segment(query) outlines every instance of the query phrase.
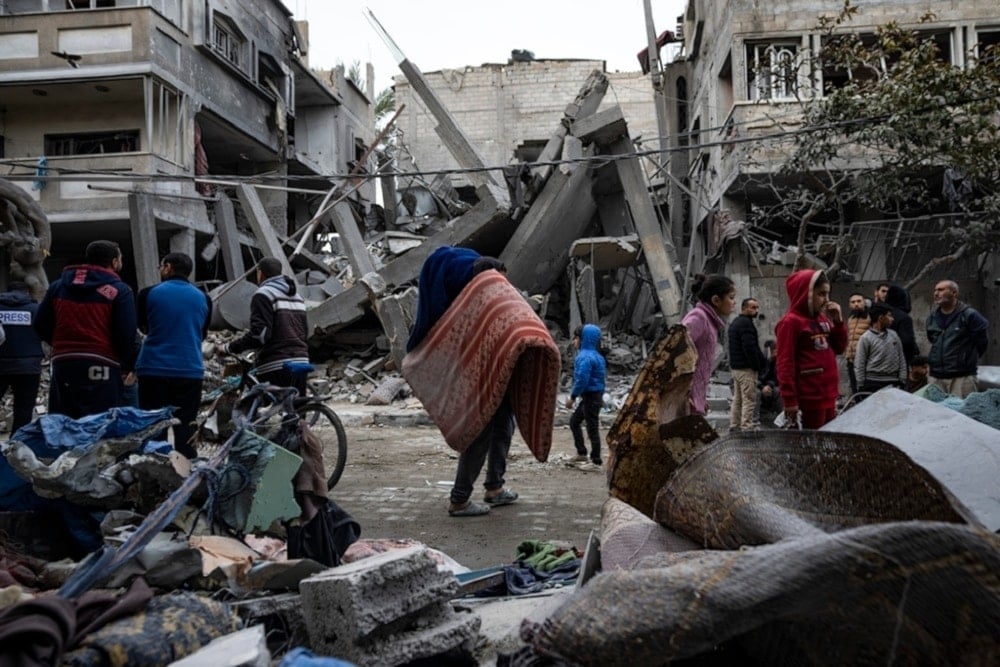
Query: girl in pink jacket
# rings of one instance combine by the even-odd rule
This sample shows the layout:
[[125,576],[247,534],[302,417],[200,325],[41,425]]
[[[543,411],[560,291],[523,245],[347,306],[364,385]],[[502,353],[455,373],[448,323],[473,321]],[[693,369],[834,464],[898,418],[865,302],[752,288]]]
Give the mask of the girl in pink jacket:
[[707,389],[715,363],[717,350],[725,324],[723,318],[727,317],[735,310],[736,298],[734,282],[726,276],[716,275],[706,277],[698,275],[692,289],[692,293],[698,300],[696,306],[686,314],[681,323],[686,326],[697,351],[697,361],[689,400],[692,413],[704,415],[707,411]]

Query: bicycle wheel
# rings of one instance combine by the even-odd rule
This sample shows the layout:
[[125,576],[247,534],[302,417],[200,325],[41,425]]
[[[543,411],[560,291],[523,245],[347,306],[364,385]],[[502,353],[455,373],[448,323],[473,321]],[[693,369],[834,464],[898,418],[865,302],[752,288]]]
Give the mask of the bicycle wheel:
[[[333,457],[332,471],[328,478],[327,483],[328,490],[332,489],[338,482],[346,465],[347,451],[347,440],[345,431],[339,418],[333,410],[325,405],[317,403],[310,403],[296,409],[297,414],[324,443],[324,447],[329,453],[325,458]],[[330,450],[331,438],[336,436],[336,451]]]

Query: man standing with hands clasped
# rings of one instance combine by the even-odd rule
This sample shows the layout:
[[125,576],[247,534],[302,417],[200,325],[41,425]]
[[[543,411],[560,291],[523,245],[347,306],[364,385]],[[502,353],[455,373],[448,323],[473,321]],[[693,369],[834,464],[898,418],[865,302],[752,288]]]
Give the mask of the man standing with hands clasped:
[[978,359],[988,348],[988,321],[977,311],[959,299],[959,287],[953,280],[943,280],[936,284],[934,290],[934,302],[936,306],[926,320],[926,333],[931,345],[929,356],[930,366],[930,383],[955,396],[963,398],[977,391],[976,377],[978,369]]
[[760,373],[764,368],[766,361],[760,349],[758,334],[754,321],[759,314],[759,304],[754,298],[744,298],[741,304],[741,312],[729,326],[728,337],[728,352],[733,381],[733,397],[730,420],[730,430],[750,431],[756,428],[754,417],[757,395],[757,385]]

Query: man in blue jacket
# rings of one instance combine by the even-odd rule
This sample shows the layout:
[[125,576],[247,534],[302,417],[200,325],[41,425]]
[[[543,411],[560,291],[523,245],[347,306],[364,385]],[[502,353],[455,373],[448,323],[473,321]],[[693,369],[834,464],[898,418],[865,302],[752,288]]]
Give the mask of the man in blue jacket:
[[603,402],[606,373],[606,363],[598,348],[601,335],[600,328],[593,324],[585,324],[575,333],[573,341],[578,350],[574,363],[574,383],[565,407],[572,408],[576,398],[580,397],[581,401],[571,417],[569,423],[579,460],[585,461],[587,453],[580,422],[586,422],[587,433],[591,446],[590,459],[593,464],[598,466],[602,465],[599,425],[599,415]]
[[74,419],[103,412],[122,403],[124,391],[123,377],[133,370],[135,355],[134,345],[137,325],[134,292],[118,277],[124,263],[118,243],[99,239],[86,247],[84,264],[67,266],[59,279],[52,283],[39,307],[34,328],[40,339],[52,345],[49,412],[63,414]]
[[959,287],[953,280],[943,280],[936,284],[934,290],[934,302],[936,306],[926,320],[926,333],[931,345],[929,356],[930,366],[930,383],[961,399],[977,391],[976,377],[978,369],[978,359],[988,348],[988,321],[977,311],[959,299]]
[[16,281],[9,284],[9,291],[0,294],[0,321],[6,334],[6,342],[0,345],[0,398],[4,397],[9,387],[13,394],[13,419],[11,427],[11,434],[32,421],[39,385],[43,352],[40,339],[32,328],[39,306],[30,294],[28,284]]
[[138,326],[146,335],[136,365],[139,407],[149,410],[172,406],[176,408],[174,415],[181,423],[173,427],[175,449],[189,458],[196,457],[196,450],[191,442],[203,385],[204,369],[201,345],[206,335],[211,317],[211,302],[209,296],[188,281],[193,268],[192,258],[182,253],[173,252],[165,256],[160,265],[161,284],[141,290],[138,296]]

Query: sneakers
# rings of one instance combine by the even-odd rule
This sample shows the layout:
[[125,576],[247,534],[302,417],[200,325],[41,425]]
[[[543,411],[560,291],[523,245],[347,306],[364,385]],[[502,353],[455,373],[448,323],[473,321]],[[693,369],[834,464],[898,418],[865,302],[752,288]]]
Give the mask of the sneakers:
[[575,463],[583,463],[589,460],[587,456],[584,452],[584,454],[579,454],[569,460],[572,462]]

